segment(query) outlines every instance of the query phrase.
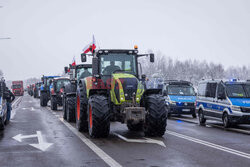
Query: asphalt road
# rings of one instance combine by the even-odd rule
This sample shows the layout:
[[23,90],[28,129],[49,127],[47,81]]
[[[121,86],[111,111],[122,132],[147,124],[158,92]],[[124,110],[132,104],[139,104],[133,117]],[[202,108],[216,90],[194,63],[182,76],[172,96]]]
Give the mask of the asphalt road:
[[[233,166],[250,167],[250,134],[235,130],[225,130],[218,124],[213,122],[206,127],[202,127],[198,125],[196,120],[186,117],[169,119],[166,134],[161,138],[144,138],[143,133],[128,131],[126,125],[118,123],[112,123],[110,136],[105,139],[92,139],[85,133],[79,133],[76,129],[74,124],[65,122],[62,118],[62,111],[51,111],[49,107],[40,107],[38,99],[26,95],[16,101],[13,108],[12,118],[10,123],[0,135],[0,167],[11,166],[37,167],[52,166],[74,166],[78,167],[91,166],[129,166],[133,167],[158,166],[169,166],[173,167],[188,166],[192,167],[199,166],[217,166],[224,167]],[[243,131],[250,132],[250,126],[243,126]],[[239,129],[239,126],[234,129]]]

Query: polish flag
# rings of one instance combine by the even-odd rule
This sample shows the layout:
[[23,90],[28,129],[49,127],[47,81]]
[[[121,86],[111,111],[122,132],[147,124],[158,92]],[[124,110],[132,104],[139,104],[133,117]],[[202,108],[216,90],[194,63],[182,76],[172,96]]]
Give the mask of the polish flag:
[[73,57],[72,66],[76,66],[75,56]]
[[94,35],[93,36],[93,41],[86,46],[83,50],[83,54],[84,52],[85,54],[89,52],[92,52],[93,53],[96,48],[96,45]]

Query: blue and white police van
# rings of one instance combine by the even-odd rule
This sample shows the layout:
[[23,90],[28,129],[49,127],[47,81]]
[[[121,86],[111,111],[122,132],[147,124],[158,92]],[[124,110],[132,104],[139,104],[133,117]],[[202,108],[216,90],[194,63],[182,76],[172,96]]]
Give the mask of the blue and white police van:
[[6,99],[5,101],[4,97],[5,83],[2,81],[0,81],[0,130],[3,130],[4,128],[5,122],[6,124],[7,112],[7,108]]
[[209,119],[222,121],[224,126],[226,128],[236,124],[250,124],[250,82],[233,79],[228,81],[216,80],[204,80],[199,83],[198,88],[198,94],[196,102],[196,109],[198,113],[200,125],[205,125],[207,119]]
[[193,86],[191,82],[186,81],[170,80],[172,81],[167,81],[163,86],[162,92],[165,99],[165,103],[167,107],[168,112],[168,116],[171,116],[172,114],[183,115],[188,115],[188,114],[193,116],[193,118],[196,118],[195,108],[196,94]]

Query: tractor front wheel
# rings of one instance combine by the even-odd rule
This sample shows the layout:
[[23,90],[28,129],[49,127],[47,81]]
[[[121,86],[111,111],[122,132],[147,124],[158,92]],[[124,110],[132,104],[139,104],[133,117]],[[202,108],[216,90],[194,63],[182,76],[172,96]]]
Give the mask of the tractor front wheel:
[[152,94],[152,95],[147,96],[145,100],[146,103],[145,104],[147,113],[146,116],[146,121],[144,125],[144,132],[146,136],[156,136],[160,137],[163,136],[166,130],[167,122],[167,112],[165,107],[164,98],[160,95],[156,94]]
[[108,100],[105,96],[101,95],[94,95],[89,98],[88,107],[88,123],[89,135],[94,138],[105,137],[106,137],[109,135],[110,127],[110,109],[109,105]]
[[75,97],[66,97],[66,104],[67,102],[66,109],[66,118],[68,122],[75,122]]

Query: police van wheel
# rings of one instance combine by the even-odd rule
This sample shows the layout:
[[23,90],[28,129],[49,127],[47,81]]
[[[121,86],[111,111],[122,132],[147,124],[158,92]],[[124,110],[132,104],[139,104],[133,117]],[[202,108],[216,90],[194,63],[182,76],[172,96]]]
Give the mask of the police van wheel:
[[229,128],[231,125],[230,121],[228,117],[228,115],[229,114],[225,113],[224,112],[223,117],[222,119],[224,128]]
[[201,126],[205,126],[206,120],[204,117],[204,115],[203,110],[200,110],[198,114],[199,118],[199,123]]

